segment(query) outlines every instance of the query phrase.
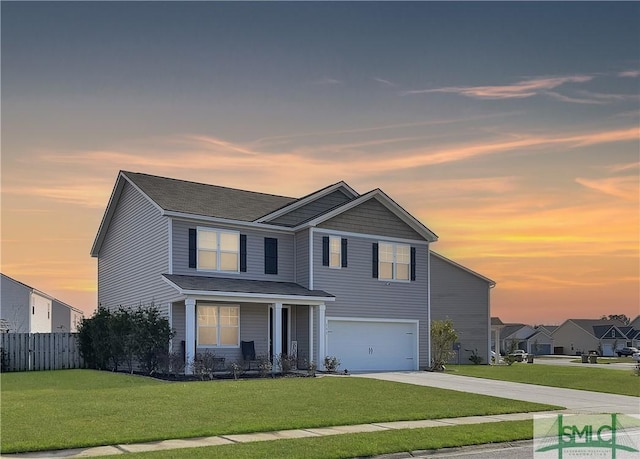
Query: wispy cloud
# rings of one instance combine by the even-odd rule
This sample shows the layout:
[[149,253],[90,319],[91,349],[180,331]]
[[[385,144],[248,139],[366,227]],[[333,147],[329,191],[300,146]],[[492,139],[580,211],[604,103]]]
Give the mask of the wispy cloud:
[[629,70],[625,71],[618,73],[618,76],[621,77],[631,78],[640,77],[640,70]]
[[568,83],[584,83],[592,80],[593,76],[583,75],[576,75],[574,76],[535,78],[508,85],[486,86],[462,86],[417,90],[410,90],[401,92],[402,95],[406,95],[432,93],[452,93],[479,99],[518,99],[531,97],[541,94],[545,90],[553,89]]
[[636,169],[640,169],[640,161],[636,162],[620,164],[615,164],[607,167],[608,170],[613,173]]
[[556,92],[550,91],[544,91],[541,93],[558,100],[565,102],[581,104],[586,104],[601,105],[606,103],[602,100],[598,100],[579,98],[571,97],[560,94]]
[[330,85],[340,85],[345,84],[341,81],[330,77],[322,77],[322,78],[315,80],[309,82],[308,84],[315,85],[323,86]]
[[637,176],[628,176],[626,177],[615,177],[600,179],[575,178],[575,182],[592,190],[631,201],[637,201],[640,197],[640,183]]
[[382,78],[377,77],[373,77],[372,79],[377,82],[382,84],[386,86],[394,87],[397,86],[397,85],[390,81]]

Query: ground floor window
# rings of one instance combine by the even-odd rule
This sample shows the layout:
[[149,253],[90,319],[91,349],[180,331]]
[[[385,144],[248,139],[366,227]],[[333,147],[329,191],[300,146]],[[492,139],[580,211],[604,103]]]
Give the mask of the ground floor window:
[[198,346],[219,347],[238,347],[240,334],[239,331],[239,306],[235,305],[224,305],[202,304],[198,303],[197,308],[197,340]]

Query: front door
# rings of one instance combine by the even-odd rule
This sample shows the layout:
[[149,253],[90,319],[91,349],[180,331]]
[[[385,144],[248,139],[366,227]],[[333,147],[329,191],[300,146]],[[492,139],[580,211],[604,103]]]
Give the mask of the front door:
[[[282,321],[281,326],[282,334],[281,338],[282,346],[282,354],[288,354],[289,350],[288,348],[289,344],[289,307],[282,307]],[[269,356],[272,357],[273,355],[273,346],[274,324],[274,310],[271,306],[269,309]]]

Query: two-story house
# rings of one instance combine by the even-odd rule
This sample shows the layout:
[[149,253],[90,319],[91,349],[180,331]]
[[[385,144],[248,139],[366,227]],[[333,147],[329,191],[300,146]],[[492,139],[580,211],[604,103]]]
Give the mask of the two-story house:
[[75,332],[83,316],[81,311],[45,293],[8,276],[0,273],[0,333],[40,333],[63,332]]
[[[257,355],[297,354],[299,360],[309,359],[321,363],[326,355],[339,357],[342,369],[353,371],[376,370],[415,370],[430,366],[430,245],[438,237],[378,188],[361,195],[342,181],[298,199],[129,172],[120,172],[90,254],[98,259],[98,300],[101,307],[114,308],[154,304],[168,319],[176,334],[172,346],[182,345],[188,362],[199,352],[209,350],[228,360],[241,360],[240,341],[254,341]],[[484,278],[485,291],[477,301],[483,320],[477,327],[481,342],[488,344],[480,351],[487,362],[489,350],[489,288],[493,283]]]

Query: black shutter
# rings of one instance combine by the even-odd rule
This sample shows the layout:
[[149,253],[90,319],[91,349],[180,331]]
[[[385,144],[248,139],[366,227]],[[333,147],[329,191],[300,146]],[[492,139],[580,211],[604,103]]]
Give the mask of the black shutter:
[[410,251],[410,277],[411,281],[415,281],[416,279],[416,248],[411,246]]
[[347,239],[342,237],[341,242],[341,266],[343,267],[347,267]]
[[265,274],[278,274],[278,261],[277,238],[264,238],[265,264]]
[[329,237],[327,236],[323,236],[323,262],[323,266],[329,266],[329,249],[330,251],[329,244]]
[[247,270],[247,239],[246,235],[242,234],[240,236],[240,271],[242,272],[246,272]]
[[372,246],[372,276],[373,278],[377,278],[379,277],[378,272],[378,243],[373,243]]
[[197,268],[197,230],[193,228],[189,228],[189,268]]

